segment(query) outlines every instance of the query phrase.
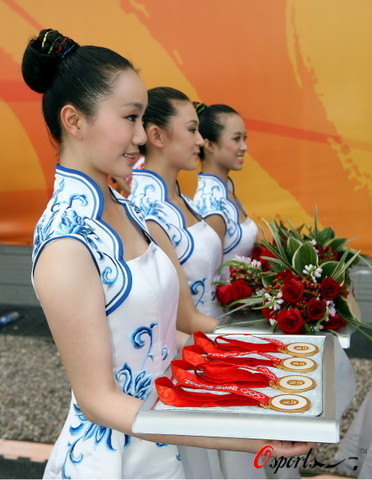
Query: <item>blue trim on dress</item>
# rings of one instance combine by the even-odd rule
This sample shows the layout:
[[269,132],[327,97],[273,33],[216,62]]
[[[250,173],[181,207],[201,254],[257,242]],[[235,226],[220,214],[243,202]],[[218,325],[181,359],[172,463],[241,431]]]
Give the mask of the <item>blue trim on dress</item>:
[[[198,179],[206,179],[207,182],[209,177],[214,180],[223,190],[225,195],[220,197],[225,199],[228,204],[234,209],[236,217],[235,222],[234,219],[231,220],[235,226],[237,230],[237,237],[233,243],[227,248],[224,247],[224,254],[226,254],[233,250],[239,243],[242,237],[242,230],[241,225],[239,221],[239,210],[237,206],[228,196],[229,191],[228,184],[221,180],[217,175],[211,174],[207,174],[200,172],[198,175]],[[228,228],[227,217],[222,211],[214,210],[209,213],[207,212],[203,217],[204,219],[210,216],[215,215],[220,215],[224,219],[226,226],[226,231],[225,238],[230,236],[228,232]],[[230,181],[232,185],[234,194],[235,190],[235,186],[232,180],[229,176],[227,181]],[[197,190],[199,190],[199,184]]]
[[[162,177],[157,174],[157,173],[147,169],[143,169],[139,170],[134,170],[134,178],[143,177],[150,177],[157,182],[163,197],[159,200],[169,205],[176,215],[180,223],[180,226],[185,235],[187,236],[190,246],[186,248],[187,254],[183,259],[182,257],[178,259],[181,265],[185,263],[189,258],[192,254],[194,250],[194,240],[192,236],[188,230],[183,212],[172,202],[168,198],[168,189],[166,184]],[[160,226],[161,226],[174,246],[175,246],[173,241],[169,236],[167,231],[163,227],[163,225],[154,218],[149,215],[147,219],[145,215],[146,221],[154,221]],[[192,208],[192,206],[188,201],[188,205]]]

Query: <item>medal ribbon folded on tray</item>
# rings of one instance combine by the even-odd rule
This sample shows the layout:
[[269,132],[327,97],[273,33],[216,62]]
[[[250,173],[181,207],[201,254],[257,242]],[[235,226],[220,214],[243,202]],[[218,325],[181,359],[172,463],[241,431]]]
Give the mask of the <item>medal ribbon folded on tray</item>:
[[183,383],[175,384],[167,377],[161,377],[155,380],[155,385],[160,401],[165,404],[177,407],[219,407],[242,406],[257,406],[263,408],[267,408],[288,413],[301,413],[309,409],[311,404],[307,398],[300,395],[290,394],[285,394],[271,397],[255,390],[249,388],[236,385],[222,385],[210,384],[206,382],[202,383],[197,383],[187,378],[185,378]]
[[222,362],[205,363],[199,364],[195,366],[183,360],[173,360],[171,363],[172,374],[178,382],[183,383],[186,378],[196,383],[207,383],[228,385],[243,384],[248,387],[264,388],[268,386],[276,384],[278,377],[266,367],[247,367],[243,368]]
[[[259,365],[274,366],[280,365],[281,359],[272,355],[265,353],[256,351],[242,352],[206,352],[201,345],[189,345],[182,348],[182,359],[194,365],[195,365],[211,361],[223,361],[231,364],[238,365],[243,364],[249,366]],[[255,355],[253,356],[247,356],[249,355]]]
[[195,366],[204,363],[219,361],[243,367],[251,367],[257,365],[271,366],[280,369],[291,372],[303,373],[312,371],[317,368],[317,363],[312,359],[304,357],[290,357],[282,359],[266,353],[253,351],[249,352],[236,352],[214,353],[206,353],[201,346],[196,345],[184,346],[182,352],[182,359]]
[[242,366],[238,366],[222,362],[211,362],[199,364],[195,366],[183,360],[172,360],[171,367],[173,377],[181,384],[187,379],[196,384],[202,384],[206,383],[213,384],[234,386],[236,384],[250,388],[260,388],[271,387],[285,392],[294,393],[298,393],[310,390],[315,388],[316,384],[314,380],[306,376],[300,375],[290,375],[279,378],[267,367]]
[[232,352],[249,352],[253,351],[260,352],[279,352],[301,357],[313,355],[319,351],[318,346],[304,342],[298,342],[287,344],[287,345],[276,339],[254,336],[250,334],[238,334],[242,337],[258,339],[263,342],[251,342],[234,339],[228,337],[236,336],[236,334],[229,334],[217,336],[214,340],[210,338],[202,332],[200,331],[194,333],[194,344],[202,347],[205,352],[210,353],[222,353],[227,351]]
[[[206,352],[211,353],[226,351],[243,351],[245,352],[253,350],[263,352],[274,352],[285,351],[285,344],[279,340],[260,337],[255,337],[256,338],[265,342],[266,343],[247,342],[231,338],[227,335],[222,335],[218,336],[213,340],[202,332],[200,331],[194,333],[194,343],[202,347]],[[251,334],[239,334],[239,336],[250,338],[254,337]]]

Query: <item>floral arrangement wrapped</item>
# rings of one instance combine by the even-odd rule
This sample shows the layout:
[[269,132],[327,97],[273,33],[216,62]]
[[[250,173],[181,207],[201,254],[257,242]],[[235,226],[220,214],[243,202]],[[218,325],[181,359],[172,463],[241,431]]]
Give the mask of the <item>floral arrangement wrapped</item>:
[[372,339],[362,328],[372,328],[372,326],[361,322],[353,313],[350,302],[352,290],[349,269],[361,261],[369,264],[363,255],[347,246],[347,239],[336,237],[334,230],[330,227],[319,230],[315,211],[314,227],[302,226],[295,228],[288,222],[265,222],[272,236],[272,241],[268,240],[263,231],[263,239],[254,249],[251,257],[236,257],[222,265],[231,267],[229,283],[217,285],[216,294],[219,303],[231,313],[244,308],[261,311],[265,322],[269,321],[274,332],[277,328],[288,334],[313,334],[327,329],[335,333],[341,328],[349,324],[367,338]]

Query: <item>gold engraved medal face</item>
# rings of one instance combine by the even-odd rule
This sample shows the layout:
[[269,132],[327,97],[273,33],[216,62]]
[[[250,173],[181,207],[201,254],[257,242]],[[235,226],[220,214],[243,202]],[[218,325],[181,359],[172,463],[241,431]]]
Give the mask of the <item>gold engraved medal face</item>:
[[318,353],[319,349],[317,346],[309,343],[301,342],[297,342],[295,343],[291,343],[286,346],[286,348],[285,352],[294,356],[298,356],[302,357],[311,356],[317,353]]
[[317,368],[317,364],[314,360],[309,358],[293,357],[288,357],[290,358],[282,359],[278,367],[286,371],[296,372],[300,373],[304,373],[312,371]]
[[290,394],[284,394],[273,397],[269,400],[268,407],[274,410],[282,412],[291,413],[301,413],[306,411],[310,408],[311,404],[310,400],[300,395]]
[[278,379],[276,386],[279,390],[290,393],[299,393],[310,390],[315,388],[316,384],[314,380],[309,377],[301,375],[287,375],[289,376],[282,377]]

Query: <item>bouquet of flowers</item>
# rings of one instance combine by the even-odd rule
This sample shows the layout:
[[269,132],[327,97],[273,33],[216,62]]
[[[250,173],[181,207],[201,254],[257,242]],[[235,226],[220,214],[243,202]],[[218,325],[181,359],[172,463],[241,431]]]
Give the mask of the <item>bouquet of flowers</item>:
[[272,236],[270,242],[263,231],[264,240],[255,246],[251,257],[237,257],[223,264],[231,269],[228,283],[217,285],[216,295],[219,302],[229,313],[246,308],[261,311],[264,318],[269,321],[274,331],[278,328],[287,334],[316,333],[322,330],[329,330],[334,332],[348,324],[372,341],[372,337],[360,328],[372,328],[372,326],[361,322],[353,313],[350,302],[351,284],[349,269],[361,261],[370,265],[360,253],[347,246],[347,239],[336,237],[334,230],[330,227],[319,230],[315,211],[314,227],[302,226],[295,228],[288,222],[265,222]]

